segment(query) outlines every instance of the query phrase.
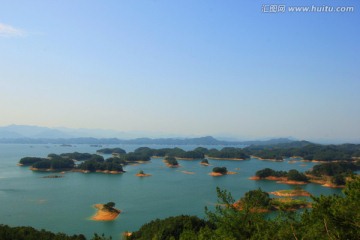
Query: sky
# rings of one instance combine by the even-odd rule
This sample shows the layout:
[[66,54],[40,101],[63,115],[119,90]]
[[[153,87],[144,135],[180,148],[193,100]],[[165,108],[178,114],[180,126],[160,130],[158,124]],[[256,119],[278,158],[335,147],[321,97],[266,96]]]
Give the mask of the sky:
[[[360,1],[342,0],[303,1],[233,0],[93,0],[64,0],[60,1],[42,0],[2,0],[0,10],[0,125],[20,124],[56,127],[110,129],[125,131],[159,132],[184,136],[223,136],[241,139],[255,139],[273,137],[291,137],[310,140],[316,139],[329,140],[360,141]],[[290,6],[349,6],[355,9],[351,12],[290,12]],[[269,12],[270,6],[276,4],[286,6],[285,12]]]

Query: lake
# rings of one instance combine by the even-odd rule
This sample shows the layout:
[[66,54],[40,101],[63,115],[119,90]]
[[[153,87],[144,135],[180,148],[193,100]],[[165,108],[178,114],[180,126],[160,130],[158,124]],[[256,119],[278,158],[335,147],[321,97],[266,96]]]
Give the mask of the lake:
[[[296,169],[300,171],[309,170],[316,163],[304,162],[287,163],[287,160],[280,162],[262,161],[255,159],[240,161],[208,160],[212,166],[205,167],[199,164],[201,160],[179,160],[180,168],[167,168],[161,158],[154,158],[148,163],[137,165],[130,165],[123,168],[127,173],[116,175],[97,173],[85,173],[67,172],[63,178],[41,178],[52,173],[34,172],[25,167],[20,167],[16,165],[21,158],[26,156],[45,157],[50,153],[83,152],[95,153],[98,148],[87,145],[78,145],[70,147],[64,147],[57,145],[0,144],[0,224],[6,224],[12,226],[31,226],[35,228],[70,234],[83,234],[90,238],[95,233],[104,234],[119,240],[122,232],[136,230],[145,223],[154,219],[183,214],[196,215],[204,218],[204,206],[212,207],[217,203],[216,187],[229,190],[236,199],[242,197],[245,192],[260,187],[267,192],[284,189],[293,189],[292,185],[280,184],[270,181],[255,181],[247,179],[254,175],[256,171],[267,167],[277,170],[285,170]],[[97,222],[89,219],[96,212],[92,206],[97,203],[105,203],[110,201],[115,202],[118,209],[123,211],[115,221],[109,222]],[[315,184],[308,184],[303,188],[314,195],[340,193],[339,189],[326,188]],[[212,177],[208,175],[214,166],[225,166],[230,171],[234,171],[239,174],[218,177]],[[121,147],[128,152],[145,145],[106,145],[102,147]],[[153,175],[151,177],[139,178],[134,175],[140,170]],[[175,146],[150,145],[149,148],[162,148]],[[193,149],[198,146],[177,146],[186,150]],[[187,175],[181,171],[195,172]],[[210,149],[215,146],[202,146]],[[104,155],[105,159],[111,155]]]

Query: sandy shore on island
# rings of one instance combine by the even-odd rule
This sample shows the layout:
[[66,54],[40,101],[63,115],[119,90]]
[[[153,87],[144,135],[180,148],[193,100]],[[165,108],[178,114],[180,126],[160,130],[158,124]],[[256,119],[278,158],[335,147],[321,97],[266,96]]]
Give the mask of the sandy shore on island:
[[95,204],[94,207],[95,209],[96,207],[97,211],[95,215],[91,217],[91,220],[100,221],[111,221],[116,219],[121,212],[120,210],[114,208],[115,211],[109,211],[104,209],[104,204]]
[[195,172],[185,171],[181,171],[182,173],[187,174],[192,174],[190,175],[195,174]]
[[212,166],[208,163],[200,163],[200,165],[207,166]]
[[149,174],[138,174],[140,173],[136,174],[135,176],[140,177],[148,177],[153,175]]
[[253,180],[265,180],[276,181],[276,183],[286,184],[295,185],[301,185],[308,184],[308,182],[298,181],[289,180],[285,177],[279,177],[271,176],[264,178],[260,178],[256,176],[253,176],[248,179]]
[[210,176],[214,176],[215,177],[219,176],[230,175],[237,174],[237,172],[233,172],[229,171],[225,174],[213,172],[209,173]]

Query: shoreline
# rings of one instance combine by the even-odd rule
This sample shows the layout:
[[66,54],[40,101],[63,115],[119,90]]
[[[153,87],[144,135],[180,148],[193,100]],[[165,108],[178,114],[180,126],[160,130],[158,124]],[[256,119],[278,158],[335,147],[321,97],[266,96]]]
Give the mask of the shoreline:
[[235,161],[240,161],[251,160],[249,159],[234,158],[222,158],[210,157],[206,155],[206,158],[214,160],[220,160]]
[[94,172],[88,171],[90,170],[72,169],[40,169],[32,167],[28,168],[33,171],[44,172],[59,172],[63,174],[63,173],[68,172],[72,172],[89,173],[96,173],[113,174],[121,174],[126,172],[124,171],[117,171],[101,170],[97,170]]
[[146,177],[153,176],[151,174],[147,174],[143,173],[145,174],[141,174],[137,173],[139,174],[135,174],[135,176],[140,177]]
[[289,180],[285,177],[280,177],[270,176],[265,178],[261,178],[256,176],[253,176],[247,179],[254,180],[263,180],[276,181],[276,183],[286,184],[295,185],[304,185],[309,183],[310,182],[299,181]]
[[268,158],[270,159],[265,159],[260,157],[254,156],[252,156],[250,157],[261,161],[265,161],[278,162],[284,162],[283,158],[282,160],[275,159],[272,159]]
[[122,212],[118,209],[114,208],[113,207],[114,211],[109,211],[104,209],[104,204],[96,204],[92,206],[97,209],[97,212],[91,218],[91,220],[98,221],[112,221],[116,219],[119,215]]
[[207,166],[212,166],[208,163],[201,163],[200,161],[200,165]]
[[239,174],[236,172],[228,171],[227,173],[223,174],[222,173],[210,172],[208,175],[215,177],[229,175]]

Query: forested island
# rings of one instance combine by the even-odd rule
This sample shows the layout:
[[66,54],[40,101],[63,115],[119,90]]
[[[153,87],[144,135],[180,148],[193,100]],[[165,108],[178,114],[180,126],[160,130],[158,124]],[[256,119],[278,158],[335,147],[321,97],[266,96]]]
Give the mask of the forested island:
[[252,145],[247,147],[243,149],[247,154],[255,156],[262,159],[277,160],[282,160],[285,158],[298,157],[304,160],[311,161],[351,161],[360,159],[360,144],[352,144],[330,145],[325,145],[317,144],[306,141],[295,141],[288,143],[281,143],[273,145]]
[[221,176],[229,174],[236,174],[236,172],[234,172],[228,171],[226,167],[214,167],[211,173],[209,173],[209,175],[217,177],[215,176]]
[[263,169],[256,172],[254,177],[250,178],[253,180],[259,180],[263,179],[277,181],[280,183],[295,184],[305,184],[310,182],[320,184],[324,186],[331,187],[344,187],[348,178],[354,177],[354,172],[360,170],[360,161],[354,162],[337,162],[323,163],[315,166],[310,170],[302,173],[294,169],[287,171],[276,171],[272,169],[268,168]]
[[276,181],[280,183],[293,184],[307,184],[309,181],[308,177],[305,174],[298,171],[294,169],[292,169],[288,171],[276,171],[272,169],[268,168],[266,168],[256,172],[255,177],[250,178],[250,179],[255,180],[259,180],[263,179]]

